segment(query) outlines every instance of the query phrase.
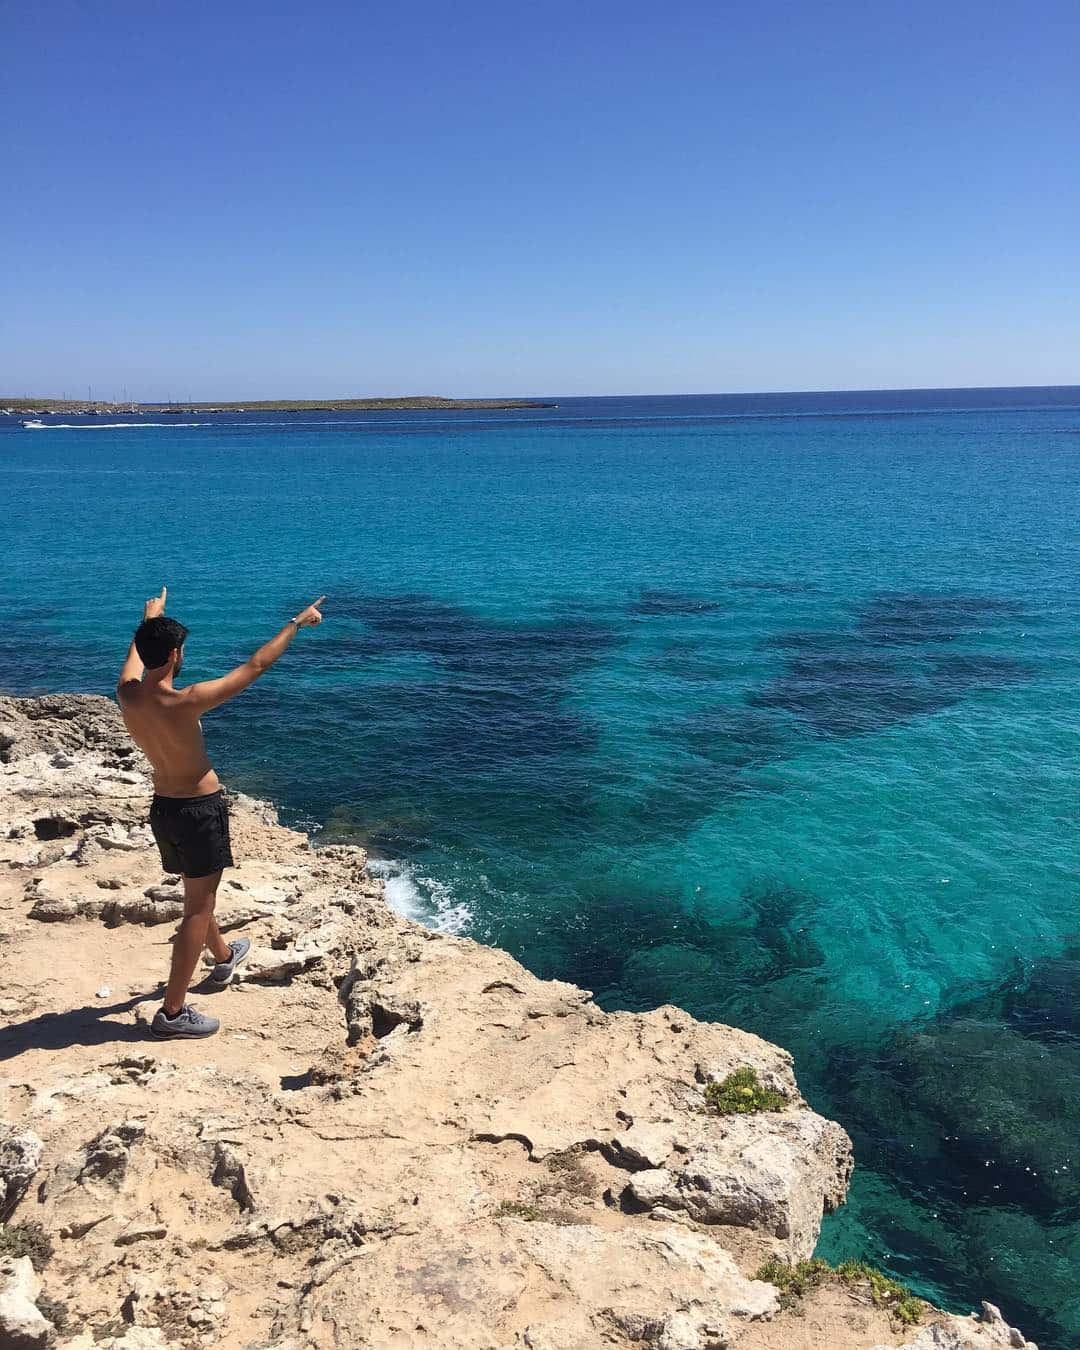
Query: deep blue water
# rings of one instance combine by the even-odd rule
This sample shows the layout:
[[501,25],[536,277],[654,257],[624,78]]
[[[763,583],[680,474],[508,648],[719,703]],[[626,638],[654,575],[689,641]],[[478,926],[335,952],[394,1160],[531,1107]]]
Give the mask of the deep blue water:
[[665,1001],[752,1029],[792,1049],[806,1096],[852,1132],[860,1164],[849,1204],[825,1226],[822,1254],[866,1256],[953,1308],[989,1296],[1047,1350],[1080,1346],[1080,1010],[1080,903],[1075,832],[1080,715],[1080,389],[562,400],[557,410],[495,414],[325,414],[47,420],[43,430],[0,416],[0,687],[110,690],[144,597],[168,582],[171,612],[190,625],[186,672],[200,679],[244,657],[305,601],[326,591],[326,620],[240,701],[207,718],[208,739],[223,777],[383,856],[394,902],[430,921],[507,947],[538,972],[584,983],[606,1007],[646,1008]]

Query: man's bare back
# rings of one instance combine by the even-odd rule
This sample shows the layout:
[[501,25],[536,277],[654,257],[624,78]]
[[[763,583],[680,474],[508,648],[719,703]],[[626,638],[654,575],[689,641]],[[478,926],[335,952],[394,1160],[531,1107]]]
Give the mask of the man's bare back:
[[292,619],[244,663],[220,678],[176,689],[173,681],[182,668],[186,627],[163,614],[167,593],[163,586],[161,594],[148,600],[116,687],[126,728],[153,766],[155,795],[150,810],[150,822],[165,871],[183,876],[186,910],[174,943],[170,975],[162,1007],[151,1023],[154,1035],[165,1037],[201,1037],[215,1033],[219,1023],[183,1003],[201,951],[208,945],[217,963],[210,977],[213,987],[225,987],[251,946],[246,938],[226,944],[212,916],[222,869],[233,865],[229,832],[228,805],[204,746],[201,715],[243,691],[279,659],[301,628],[320,624],[323,596]]
[[153,766],[155,791],[162,796],[188,798],[211,794],[219,790],[220,783],[206,753],[201,723],[186,690],[163,688],[157,683],[142,682],[121,695],[121,707],[125,723],[132,738]]

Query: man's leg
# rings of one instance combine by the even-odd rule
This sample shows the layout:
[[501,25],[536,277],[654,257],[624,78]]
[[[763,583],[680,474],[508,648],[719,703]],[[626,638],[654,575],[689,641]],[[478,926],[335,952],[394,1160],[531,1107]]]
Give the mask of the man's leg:
[[213,956],[216,963],[228,961],[232,955],[232,949],[222,936],[213,913],[209,919],[206,946]]
[[213,917],[217,889],[222,875],[220,870],[208,876],[197,878],[184,877],[185,907],[184,916],[174,942],[170,973],[164,1000],[165,1013],[171,1017],[175,1016],[183,1005],[193,973],[202,951],[208,941],[211,924],[219,944],[222,940]]

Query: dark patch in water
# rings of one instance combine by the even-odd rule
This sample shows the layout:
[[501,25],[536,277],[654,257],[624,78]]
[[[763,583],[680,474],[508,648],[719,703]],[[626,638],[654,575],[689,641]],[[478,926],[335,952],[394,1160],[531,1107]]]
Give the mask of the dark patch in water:
[[97,647],[39,625],[62,611],[42,609],[28,614],[21,612],[6,619],[0,627],[0,693],[10,692],[21,696],[57,692],[90,692],[111,693],[123,658],[122,651],[112,661]]
[[1020,609],[1014,602],[998,597],[951,593],[884,593],[874,597],[862,607],[857,622],[858,631],[874,643],[903,644],[952,641],[967,633],[980,631],[986,626],[1017,617]]
[[1029,1038],[1056,1044],[1071,1040],[1080,1045],[1080,945],[1060,955],[1040,962],[1027,984],[1008,987],[1003,996],[1003,1015],[1008,1023]]
[[671,642],[656,650],[645,653],[641,658],[643,666],[649,671],[690,683],[713,684],[734,681],[742,675],[746,663],[740,655],[712,650],[707,646],[681,640]]
[[[772,1010],[790,1003],[793,982],[813,977],[796,999],[803,1015],[820,1001],[816,974],[826,957],[807,925],[818,904],[813,895],[765,878],[743,892],[743,913],[719,920],[705,907],[660,893],[593,891],[581,898],[579,910],[571,915],[549,915],[540,947],[534,932],[515,933],[512,922],[499,934],[499,944],[510,948],[539,973],[571,980],[593,990],[603,1006],[648,1008],[667,1001],[694,1008],[695,1015],[728,1021],[732,1010],[754,1007],[758,1028],[764,1033]],[[773,1000],[767,986],[785,982]]]
[[876,596],[861,608],[852,627],[821,631],[794,631],[772,638],[765,645],[785,653],[785,667],[779,675],[748,698],[752,707],[784,712],[813,735],[841,737],[871,733],[948,709],[972,692],[1014,684],[1031,676],[1031,668],[1009,657],[971,650],[941,651],[938,645],[980,632],[987,626],[1017,615],[1013,603],[985,596],[928,595]]
[[656,728],[656,734],[675,740],[683,750],[708,763],[714,771],[714,781],[725,781],[734,788],[736,777],[744,770],[783,758],[790,750],[790,739],[775,717],[753,708],[721,704],[702,709],[671,724]]
[[[1026,969],[1017,968],[994,988],[961,997],[950,1010],[924,1025],[902,1027],[878,1045],[860,1042],[856,1029],[849,1043],[830,1052],[823,1077],[826,1098],[815,1105],[841,1120],[854,1138],[859,1165],[888,1179],[920,1207],[933,1210],[943,1222],[895,1235],[896,1248],[909,1251],[917,1235],[935,1251],[919,1255],[921,1275],[939,1280],[956,1300],[992,1294],[1009,1317],[1043,1345],[1071,1346],[1077,1327],[1072,1273],[1062,1270],[1062,1256],[1074,1241],[1080,1210],[1080,1027],[1075,995],[1080,972],[1080,948],[1075,947]],[[956,1240],[969,1254],[970,1279],[957,1274]],[[1021,1276],[1036,1258],[1044,1278],[1037,1287]],[[995,1271],[996,1284],[987,1287],[986,1270]]]
[[628,607],[631,614],[642,616],[671,616],[700,614],[714,612],[725,608],[721,603],[671,590],[656,588],[646,588],[641,590],[637,599]]
[[582,759],[595,747],[597,732],[591,720],[565,703],[572,679],[598,662],[618,639],[605,625],[572,616],[552,624],[504,625],[432,597],[412,595],[376,597],[335,596],[336,627],[310,646],[295,645],[289,659],[305,675],[317,676],[326,697],[299,705],[294,685],[266,681],[223,710],[216,726],[241,762],[247,763],[246,743],[265,744],[267,726],[285,725],[314,744],[334,746],[333,776],[319,782],[320,797],[307,788],[308,808],[324,818],[333,808],[368,802],[351,810],[352,828],[365,829],[368,817],[423,816],[444,842],[473,841],[486,827],[493,789],[501,795],[500,830],[530,834],[540,829],[576,832],[590,805]]
[[772,981],[825,965],[825,954],[813,936],[806,921],[817,907],[813,897],[783,883],[765,882],[747,887],[743,893],[743,901],[755,916],[752,937],[759,950],[768,955],[768,965],[761,978]]

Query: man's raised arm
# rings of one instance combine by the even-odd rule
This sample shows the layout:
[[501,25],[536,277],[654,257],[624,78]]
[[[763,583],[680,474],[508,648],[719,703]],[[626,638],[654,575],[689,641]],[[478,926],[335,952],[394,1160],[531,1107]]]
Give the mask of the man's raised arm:
[[278,660],[288,647],[301,627],[318,625],[323,620],[318,607],[324,602],[326,597],[322,596],[286,623],[276,635],[261,647],[244,663],[220,678],[195,684],[184,691],[185,700],[191,703],[200,714],[222,704],[248,687]]

